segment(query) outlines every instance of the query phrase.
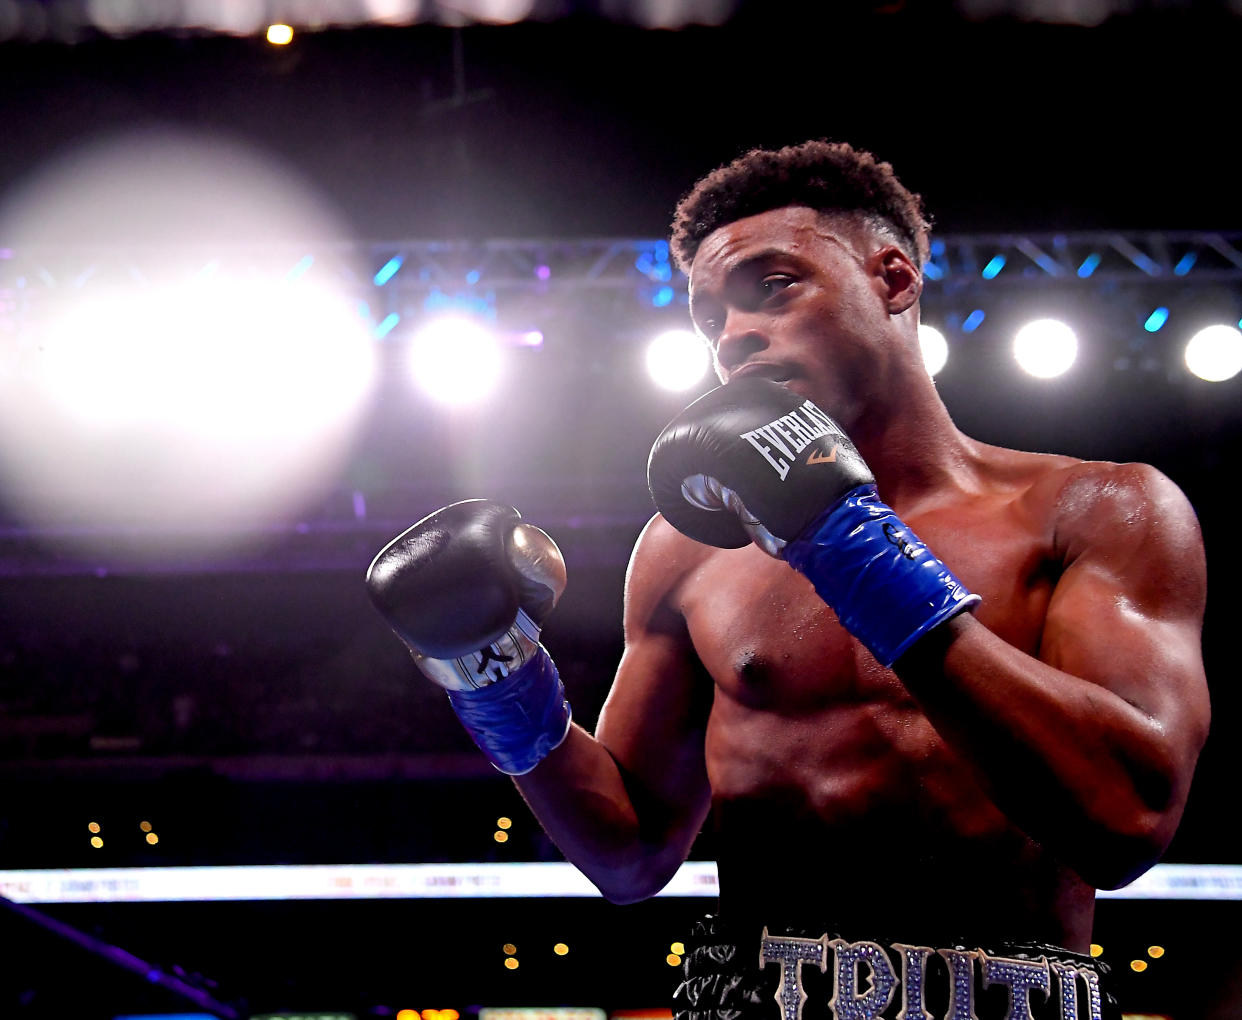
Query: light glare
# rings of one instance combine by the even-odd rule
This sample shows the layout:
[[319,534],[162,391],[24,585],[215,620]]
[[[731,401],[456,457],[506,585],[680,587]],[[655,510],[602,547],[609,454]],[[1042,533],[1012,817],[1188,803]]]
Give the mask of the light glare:
[[1242,331],[1232,326],[1220,324],[1207,327],[1194,335],[1185,348],[1184,359],[1188,369],[1199,378],[1211,382],[1219,382],[1232,378],[1242,370]]
[[941,371],[947,362],[948,354],[948,344],[943,334],[933,327],[921,323],[918,328],[919,341],[925,366],[929,374],[934,377]]
[[345,301],[321,288],[298,283],[243,282],[215,276],[209,279],[132,291],[108,292],[85,299],[48,324],[39,365],[39,381],[62,415],[84,427],[111,431],[140,426],[164,429],[186,436],[231,437],[251,442],[260,436],[295,435],[351,413],[369,387],[376,367],[374,349],[361,322]]
[[1028,323],[1017,332],[1014,342],[1014,355],[1021,368],[1029,374],[1038,378],[1055,378],[1065,373],[1076,361],[1078,346],[1077,336],[1069,326],[1059,320],[1043,319]]
[[709,370],[710,360],[705,343],[694,333],[688,330],[670,330],[656,336],[646,348],[646,366],[650,377],[661,388],[675,392],[689,389],[701,381]]
[[15,350],[0,354],[0,488],[24,523],[43,526],[90,521],[97,530],[79,529],[56,539],[114,561],[185,562],[262,540],[261,526],[277,522],[331,484],[375,377],[376,349],[345,285],[320,273],[304,258],[308,242],[342,236],[343,225],[292,169],[231,140],[162,130],[127,133],[89,144],[46,166],[0,205],[0,238],[33,251],[97,244],[135,253],[132,267],[103,258],[70,286],[49,284],[37,312],[22,324]]
[[502,359],[498,341],[488,329],[476,321],[464,318],[452,317],[434,320],[416,334],[410,345],[410,367],[416,382],[431,399],[443,405],[462,406],[480,403],[492,393],[501,377]]

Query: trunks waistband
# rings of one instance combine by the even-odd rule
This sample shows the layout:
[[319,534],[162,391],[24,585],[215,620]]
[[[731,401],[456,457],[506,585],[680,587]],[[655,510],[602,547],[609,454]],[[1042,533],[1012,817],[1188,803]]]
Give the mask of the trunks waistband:
[[697,925],[687,946],[683,980],[674,1001],[679,1020],[1002,1020],[1116,1020],[1120,1014],[1109,988],[1109,967],[1097,959],[1050,945],[1003,943],[987,946],[965,943],[934,945],[861,938],[843,938],[825,931],[813,938],[804,931],[775,927],[740,935],[711,918]]

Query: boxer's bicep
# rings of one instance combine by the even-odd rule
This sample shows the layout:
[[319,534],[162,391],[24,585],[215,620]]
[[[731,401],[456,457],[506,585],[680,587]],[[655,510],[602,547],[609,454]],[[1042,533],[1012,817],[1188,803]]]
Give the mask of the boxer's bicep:
[[683,857],[705,819],[710,803],[710,789],[705,765],[704,742],[714,686],[696,656],[674,597],[680,572],[676,547],[690,544],[666,528],[653,536],[651,527],[639,541],[626,579],[625,650],[596,728],[596,736],[617,762],[633,799],[645,840],[665,841]]
[[1199,529],[1193,510],[1176,486],[1156,470],[1139,465],[1119,465],[1094,481],[1097,487],[1090,501],[1074,502],[1074,513],[1063,517],[1066,566],[1049,605],[1039,658],[1058,669],[1104,687],[1146,715],[1162,734],[1171,757],[1192,765],[1206,736],[1209,712],[1201,646],[1201,634],[1205,597],[1205,561]]

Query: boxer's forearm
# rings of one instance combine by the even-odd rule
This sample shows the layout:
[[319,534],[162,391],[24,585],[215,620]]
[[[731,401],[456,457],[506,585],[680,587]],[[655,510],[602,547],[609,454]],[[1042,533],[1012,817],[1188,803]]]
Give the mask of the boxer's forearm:
[[612,902],[626,903],[644,899],[663,889],[687,855],[693,835],[679,840],[664,827],[643,823],[613,757],[595,738],[575,724],[564,742],[527,775],[514,777],[515,783],[545,831],[565,856]]
[[1162,719],[1105,687],[1050,666],[1010,646],[968,614],[940,626],[896,664],[896,670],[942,737],[973,767],[979,782],[1011,821],[1098,888],[1112,888],[1128,883],[1156,862],[1171,839],[1183,811],[1194,759],[1181,724]]

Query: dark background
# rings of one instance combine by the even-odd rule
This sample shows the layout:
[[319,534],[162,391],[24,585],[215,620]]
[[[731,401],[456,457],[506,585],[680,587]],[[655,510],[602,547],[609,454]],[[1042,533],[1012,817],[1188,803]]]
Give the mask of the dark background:
[[[1236,189],[1237,57],[1242,20],[1228,4],[1135,2],[1095,26],[1033,22],[1005,13],[973,19],[951,4],[743,4],[725,25],[653,32],[580,6],[555,19],[502,26],[361,27],[300,34],[290,48],[202,34],[0,43],[0,202],[56,157],[120,131],[165,124],[242,140],[297,169],[339,213],[352,240],[663,237],[676,198],[700,173],[748,148],[831,136],[873,149],[924,197],[941,233],[1108,230],[1239,229]],[[507,785],[475,756],[438,693],[411,677],[407,659],[365,602],[360,579],[373,553],[410,522],[453,499],[481,495],[512,501],[562,543],[571,585],[546,630],[580,722],[593,724],[618,655],[621,587],[627,552],[651,509],[641,475],[651,438],[687,398],[655,395],[631,369],[630,334],[581,310],[565,320],[500,401],[474,420],[436,415],[395,385],[380,394],[338,488],[241,558],[186,569],[97,571],[26,520],[6,518],[0,584],[0,868],[558,859]],[[663,900],[621,909],[596,902],[167,904],[51,907],[49,913],[166,964],[176,963],[220,981],[220,993],[265,1008],[377,1008],[568,1003],[612,1007],[664,1005],[671,978],[662,956],[707,903]],[[1158,465],[1187,491],[1204,525],[1212,585],[1205,639],[1216,724],[1171,862],[1240,863],[1233,826],[1237,698],[1228,651],[1239,604],[1231,585],[1230,473],[1239,453],[1239,382],[1198,384],[1163,360],[1154,371],[1123,373],[1089,359],[1072,380],[1051,389],[1001,373],[1000,329],[964,339],[938,385],[962,429],[986,442]],[[1102,902],[1098,937],[1121,967],[1152,940],[1171,947],[1166,961],[1129,980],[1132,1008],[1186,1017],[1233,1015],[1238,952],[1212,933],[1237,923],[1234,904]],[[16,918],[0,918],[9,955],[0,972],[0,1016],[101,1015],[170,1001]],[[563,935],[578,948],[567,959],[530,955],[517,975],[501,970],[500,943],[548,944]],[[367,518],[337,529],[350,490],[367,492]],[[98,852],[86,845],[88,818],[117,834]],[[490,836],[501,813],[516,819],[512,840],[501,847]],[[156,848],[139,841],[136,822],[149,816],[162,836]],[[436,450],[468,457],[468,478],[445,468]]]

